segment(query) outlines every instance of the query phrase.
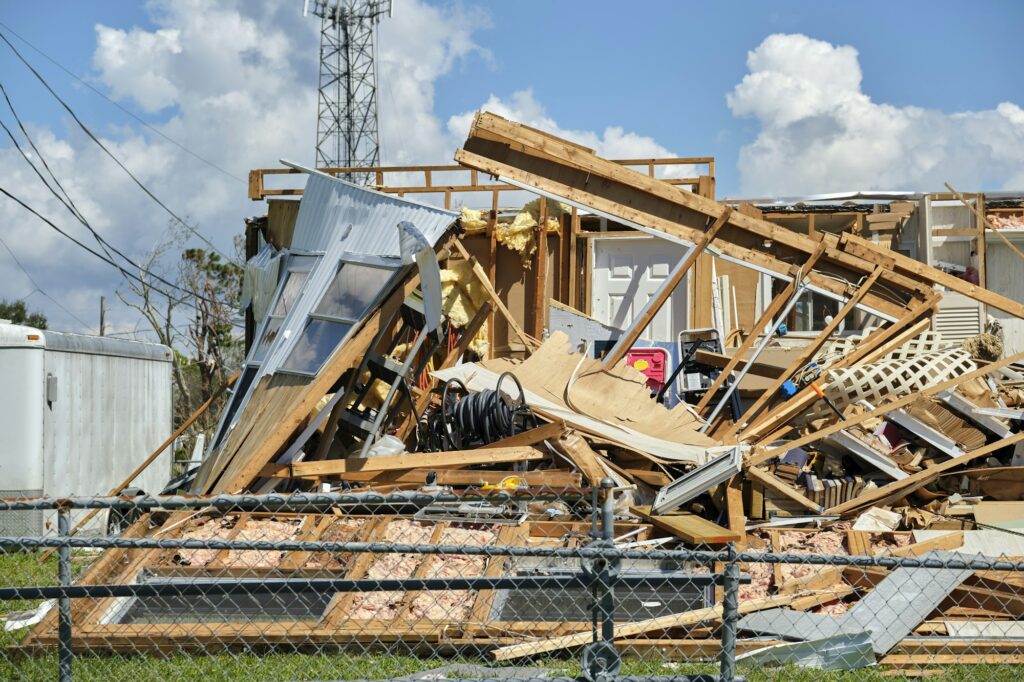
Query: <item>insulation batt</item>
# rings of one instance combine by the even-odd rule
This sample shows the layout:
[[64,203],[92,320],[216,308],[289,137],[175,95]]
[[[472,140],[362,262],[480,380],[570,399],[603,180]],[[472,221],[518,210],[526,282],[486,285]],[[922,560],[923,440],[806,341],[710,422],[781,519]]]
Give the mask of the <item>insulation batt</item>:
[[[398,615],[405,593],[400,591],[394,592],[376,592],[357,594],[353,600],[351,610],[348,617],[354,619],[393,619]],[[381,554],[375,558],[368,568],[365,579],[411,578],[422,558],[418,555],[408,554]],[[404,519],[395,519],[387,526],[386,537],[387,542],[406,544],[429,544],[435,527],[431,524],[422,524]]]
[[[417,594],[412,601],[408,615],[411,620],[448,621],[461,622],[468,618],[476,593],[471,591],[425,591]],[[486,564],[486,557],[479,556],[449,555],[447,556],[432,556],[425,577],[449,578],[460,577],[475,577],[483,574]],[[448,527],[441,533],[440,544],[472,545],[476,546],[493,544],[497,538],[497,534],[492,527],[481,528],[463,527]]]
[[[233,539],[239,541],[269,541],[274,542],[289,541],[294,539],[300,528],[299,521],[282,522],[268,519],[250,519]],[[224,558],[223,563],[225,567],[234,568],[273,568],[279,565],[284,555],[282,551],[230,550]]]
[[[355,541],[357,535],[366,523],[366,519],[352,518],[339,518],[331,523],[323,532],[318,539],[323,542],[348,542]],[[322,568],[340,571],[348,567],[350,554],[344,553],[318,552],[311,555],[304,566],[311,568]]]

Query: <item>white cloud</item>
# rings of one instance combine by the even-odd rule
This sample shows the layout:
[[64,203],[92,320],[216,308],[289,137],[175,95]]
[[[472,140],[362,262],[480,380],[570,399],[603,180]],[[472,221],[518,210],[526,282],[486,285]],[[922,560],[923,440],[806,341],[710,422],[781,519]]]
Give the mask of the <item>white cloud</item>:
[[965,190],[1024,187],[1024,111],[1016,104],[1005,102],[990,110],[951,113],[875,102],[861,90],[862,73],[855,48],[835,45],[799,34],[775,34],[767,37],[747,58],[748,73],[726,98],[733,115],[754,117],[761,126],[757,138],[740,152],[741,192],[747,196],[801,194],[860,189],[940,190],[945,180]]
[[[620,126],[609,126],[601,133],[563,128],[547,114],[543,105],[536,98],[530,89],[515,92],[506,100],[492,94],[480,108],[529,126],[534,127],[593,149],[597,154],[606,158],[650,158],[674,156],[671,152],[656,142],[653,138],[626,131]],[[448,122],[448,131],[453,138],[460,141],[465,140],[476,111],[470,111],[451,117]]]
[[[264,212],[265,206],[247,201],[245,179],[250,168],[275,166],[280,158],[311,164],[314,154],[319,32],[318,19],[303,16],[296,3],[271,0],[226,0],[212,5],[204,0],[155,0],[146,5],[154,28],[97,26],[91,80],[117,100],[159,116],[155,128],[237,177],[226,177],[163,138],[132,123],[121,127],[93,123],[105,144],[160,198],[227,252],[247,216]],[[404,0],[379,29],[379,99],[383,162],[393,164],[448,163],[464,137],[472,111],[445,121],[436,113],[435,84],[467,60],[493,60],[477,36],[491,25],[487,13],[467,4],[434,4],[421,0]],[[166,232],[169,218],[76,128],[60,130],[30,129],[37,144],[83,213],[107,239],[139,261]],[[132,329],[137,321],[132,311],[118,307],[113,295],[121,276],[41,224],[10,201],[0,200],[0,219],[6,239],[36,280],[78,316],[96,325],[99,295],[107,295],[109,320],[119,329]],[[611,126],[602,133],[561,129],[527,89],[504,100],[492,96],[483,106],[574,139],[612,157],[665,155],[669,152],[649,138]],[[92,238],[40,184],[13,149],[0,146],[0,186],[8,188],[91,246]],[[7,284],[0,296],[25,296],[32,287],[8,257],[0,251],[0,275]],[[79,330],[81,326],[45,299],[35,294],[30,302],[50,315],[52,326]],[[59,92],[68,90],[68,82],[53,81]]]

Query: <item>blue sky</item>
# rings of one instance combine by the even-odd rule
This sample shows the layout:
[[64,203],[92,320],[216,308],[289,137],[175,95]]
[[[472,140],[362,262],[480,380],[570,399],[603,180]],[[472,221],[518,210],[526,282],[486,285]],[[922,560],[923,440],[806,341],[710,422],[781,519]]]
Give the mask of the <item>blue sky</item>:
[[[835,44],[856,46],[864,76],[863,91],[875,100],[953,112],[993,108],[1002,101],[1024,100],[1024,41],[1020,40],[1024,4],[1015,0],[977,3],[968,9],[962,3],[945,1],[829,3],[820,1],[687,3],[666,1],[629,4],[597,0],[590,2],[515,1],[462,3],[484,9],[492,27],[480,31],[476,40],[491,54],[467,59],[437,81],[436,112],[442,119],[479,106],[482,97],[530,88],[552,117],[568,128],[596,130],[615,124],[648,136],[681,155],[712,154],[718,158],[718,190],[729,195],[739,191],[736,164],[739,148],[757,135],[757,123],[731,115],[724,96],[746,74],[745,55],[770,33],[800,33]],[[83,0],[51,3],[44,12],[34,3],[6,2],[0,8],[0,20],[84,78],[89,76],[96,43],[95,26],[156,28],[142,3]],[[28,49],[26,53],[89,123],[102,130],[135,122]],[[0,70],[20,109],[36,124],[60,128],[64,113],[43,95],[35,80],[5,50],[0,52]],[[147,113],[123,101],[133,112],[156,124],[171,112]],[[315,53],[314,43],[294,49]]]
[[[382,24],[380,39],[380,101],[384,160],[393,163],[450,162],[475,110],[484,107],[590,145],[607,156],[714,155],[720,196],[775,197],[861,189],[940,190],[945,180],[964,190],[1024,189],[1024,40],[1024,3],[1009,0],[966,5],[952,2],[588,2],[396,0],[396,16]],[[44,4],[0,2],[0,20],[149,124],[229,172],[224,175],[169,144],[12,37],[15,44],[106,143],[176,212],[188,216],[225,251],[246,217],[265,209],[245,199],[243,178],[252,167],[275,165],[278,158],[312,162],[316,99],[317,25],[301,15],[301,0],[156,0],[145,3],[58,0]],[[67,116],[8,50],[0,44],[0,78],[52,166],[98,230],[133,257],[143,259],[167,234],[167,218],[70,124]],[[0,200],[0,233],[36,281],[79,317],[92,321],[100,294],[114,300],[120,277],[4,200]],[[90,238],[43,189],[5,137],[0,136],[0,186],[8,187],[81,239]],[[24,271],[0,248],[0,297],[23,297],[34,288]],[[29,299],[63,328],[86,328],[37,293]],[[137,316],[115,304],[109,316],[125,334],[136,328]],[[11,114],[0,106],[0,119],[13,126]]]

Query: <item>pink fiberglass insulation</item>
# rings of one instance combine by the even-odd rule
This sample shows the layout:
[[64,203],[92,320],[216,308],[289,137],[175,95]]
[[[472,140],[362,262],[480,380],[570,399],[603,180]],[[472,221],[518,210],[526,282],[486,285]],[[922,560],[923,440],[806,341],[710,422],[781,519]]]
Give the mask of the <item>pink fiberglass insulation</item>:
[[[294,540],[301,526],[301,522],[298,518],[285,521],[250,517],[233,539],[237,541],[256,541],[281,542]],[[274,568],[279,565],[285,553],[281,551],[263,550],[230,550],[225,557],[223,563],[226,568]]]
[[[418,593],[412,600],[409,611],[409,618],[413,620],[427,620],[435,622],[448,621],[462,622],[468,618],[477,593],[470,591],[430,591]],[[432,556],[425,577],[451,578],[456,577],[475,577],[483,574],[486,566],[486,556],[452,555]],[[470,545],[475,546],[492,544],[497,538],[497,531],[492,527],[457,527],[451,526],[443,530],[438,544]]]
[[[393,619],[398,615],[405,593],[400,592],[373,592],[357,594],[353,600],[348,617],[352,619]],[[366,572],[365,579],[410,578],[423,559],[423,555],[405,554],[381,554],[374,558]],[[386,533],[386,540],[391,543],[410,544],[429,544],[433,533],[434,524],[423,524],[404,519],[395,519],[388,526]]]
[[[228,535],[231,529],[238,520],[237,516],[215,518],[203,517],[199,519],[178,537],[182,540],[197,540],[201,541],[217,539],[222,539]],[[180,565],[202,567],[215,559],[220,551],[215,549],[180,549],[175,553],[174,562]]]

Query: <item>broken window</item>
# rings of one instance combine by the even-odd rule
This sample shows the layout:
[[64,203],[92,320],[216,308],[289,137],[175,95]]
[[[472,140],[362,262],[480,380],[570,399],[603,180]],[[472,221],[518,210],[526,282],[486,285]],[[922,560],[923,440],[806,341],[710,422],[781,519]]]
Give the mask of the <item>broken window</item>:
[[348,261],[343,261],[339,266],[335,276],[318,302],[290,353],[282,365],[281,370],[304,374],[316,374],[327,359],[345,338],[352,327],[378,297],[394,274],[394,269]]

